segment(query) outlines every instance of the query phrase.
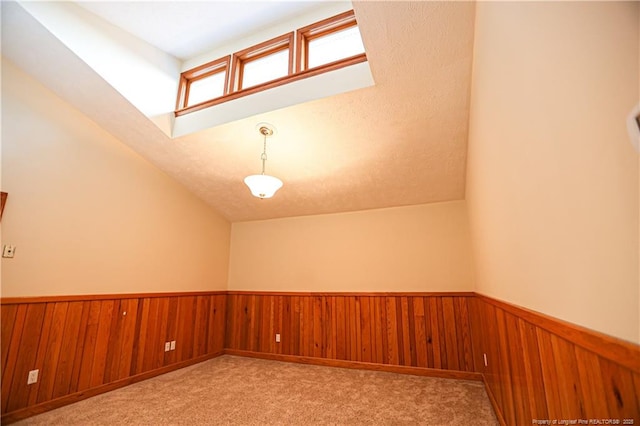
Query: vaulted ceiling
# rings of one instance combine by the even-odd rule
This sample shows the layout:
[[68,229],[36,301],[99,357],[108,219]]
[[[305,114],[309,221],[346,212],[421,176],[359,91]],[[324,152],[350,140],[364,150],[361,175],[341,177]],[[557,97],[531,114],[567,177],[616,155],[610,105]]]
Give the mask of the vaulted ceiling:
[[[473,44],[474,6],[472,2],[390,2],[353,2],[375,85],[365,88],[241,119],[176,138],[170,138],[109,84],[19,5],[2,3],[2,51],[5,56],[85,114],[103,128],[199,196],[230,221],[242,221],[369,209],[463,199]],[[262,200],[253,197],[243,182],[244,177],[259,171],[261,140],[254,127],[259,122],[271,122],[279,132],[269,142],[268,172],[284,180],[284,186],[272,199]],[[178,59],[183,59],[206,48],[206,37],[219,37],[231,30],[212,35],[203,31],[188,44],[175,43],[175,38],[163,38],[162,24],[168,20],[159,16],[145,20],[137,37],[145,39]],[[135,23],[142,4],[122,2],[118,11],[100,3],[86,7],[125,29]],[[233,2],[165,3],[164,10],[182,9],[184,17],[234,11]],[[252,15],[253,25],[263,25],[279,13],[296,13],[311,5],[266,2],[279,7],[278,12]],[[190,22],[176,18],[177,27],[164,33],[180,31],[179,22]]]

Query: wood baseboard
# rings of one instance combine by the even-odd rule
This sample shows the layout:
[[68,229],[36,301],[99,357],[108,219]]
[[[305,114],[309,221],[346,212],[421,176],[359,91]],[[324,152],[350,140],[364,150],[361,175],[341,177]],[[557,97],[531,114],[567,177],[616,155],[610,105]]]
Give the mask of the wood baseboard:
[[220,351],[214,353],[191,359],[133,376],[84,391],[71,394],[39,404],[1,415],[1,424],[7,424],[70,404],[104,393],[135,383],[145,380],[173,371],[217,357],[223,355],[225,351]]
[[372,363],[364,362],[329,359],[325,358],[301,356],[277,354],[231,349],[225,349],[223,353],[231,355],[297,363],[324,366],[354,369],[388,372],[413,375],[464,380],[483,381],[482,374],[471,372],[452,370],[446,370],[418,367]]

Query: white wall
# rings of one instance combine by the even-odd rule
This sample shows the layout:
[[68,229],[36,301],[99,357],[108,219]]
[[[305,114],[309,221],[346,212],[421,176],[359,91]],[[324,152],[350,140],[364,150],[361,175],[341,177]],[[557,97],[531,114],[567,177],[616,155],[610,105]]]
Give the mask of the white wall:
[[630,143],[625,126],[625,117],[639,99],[639,2],[478,2],[476,12],[474,62],[468,159],[467,194],[472,241],[477,272],[477,291],[537,311],[631,341],[640,342],[639,217],[639,170],[638,155]]
[[2,244],[16,245],[15,259],[2,259],[2,297],[84,294],[220,290],[226,289],[230,232],[230,224],[203,202],[177,183],[8,61],[2,62],[2,190],[9,194],[2,221]]
[[319,215],[260,221],[233,223],[232,228],[229,282],[229,290],[282,291],[382,292],[403,291],[473,291],[473,282],[465,201],[452,202],[335,214]]

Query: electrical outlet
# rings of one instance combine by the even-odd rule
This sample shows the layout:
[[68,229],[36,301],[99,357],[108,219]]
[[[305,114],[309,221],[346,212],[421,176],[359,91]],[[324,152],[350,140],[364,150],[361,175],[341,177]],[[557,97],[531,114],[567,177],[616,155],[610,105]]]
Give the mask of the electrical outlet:
[[169,342],[165,342],[165,346],[164,348],[165,352],[170,351],[171,349],[171,343]]
[[280,334],[276,334],[275,336],[275,340],[278,344],[281,341]]
[[483,355],[484,363],[485,367],[488,366],[487,356],[485,352]]
[[35,369],[37,370],[33,370],[29,371],[28,375],[28,379],[27,383],[28,385],[36,383],[38,381],[38,377],[39,369]]
[[4,245],[3,250],[2,257],[7,258],[13,258],[15,253],[15,246],[9,245]]
[[175,341],[171,341],[170,344],[170,350],[173,350],[171,351],[175,350],[176,346],[176,341],[174,340]]

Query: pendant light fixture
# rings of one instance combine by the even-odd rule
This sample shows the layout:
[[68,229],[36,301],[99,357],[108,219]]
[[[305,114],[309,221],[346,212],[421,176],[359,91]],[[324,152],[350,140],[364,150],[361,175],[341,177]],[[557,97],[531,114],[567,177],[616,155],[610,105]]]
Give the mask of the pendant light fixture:
[[265,163],[267,159],[266,148],[267,137],[274,135],[274,127],[267,123],[259,123],[256,127],[261,135],[263,136],[263,151],[261,155],[262,165],[262,174],[252,175],[245,178],[244,181],[251,191],[252,195],[261,199],[273,197],[276,191],[283,186],[283,182],[279,179],[265,174]]

